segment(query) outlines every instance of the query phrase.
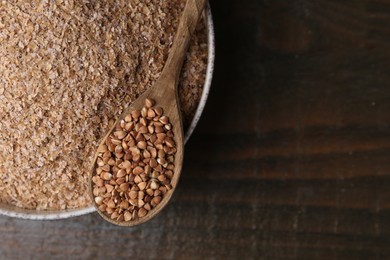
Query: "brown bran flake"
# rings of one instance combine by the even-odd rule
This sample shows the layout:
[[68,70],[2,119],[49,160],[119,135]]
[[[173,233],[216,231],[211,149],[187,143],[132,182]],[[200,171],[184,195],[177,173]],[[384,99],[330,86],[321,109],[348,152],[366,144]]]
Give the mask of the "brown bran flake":
[[[5,0],[0,3],[0,202],[28,209],[55,210],[85,207],[91,204],[87,191],[88,171],[95,151],[99,141],[121,113],[128,105],[153,84],[160,74],[169,51],[185,0],[173,0],[93,1]],[[193,38],[182,73],[179,91],[185,126],[193,116],[200,98],[204,82],[207,58],[207,37],[203,21]]]

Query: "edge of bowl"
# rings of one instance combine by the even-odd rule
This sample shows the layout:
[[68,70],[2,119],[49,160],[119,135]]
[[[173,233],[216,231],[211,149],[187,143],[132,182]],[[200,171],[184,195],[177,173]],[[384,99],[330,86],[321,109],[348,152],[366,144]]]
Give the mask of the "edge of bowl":
[[212,81],[213,73],[214,69],[215,53],[215,40],[214,25],[212,16],[211,9],[208,2],[206,11],[208,35],[208,57],[206,73],[205,82],[202,92],[201,98],[198,105],[196,112],[189,127],[187,131],[184,139],[184,143],[187,143],[197,125],[200,118],[203,112],[209,93]]
[[[203,112],[209,93],[211,85],[214,68],[215,52],[215,44],[214,25],[210,5],[208,4],[205,11],[207,27],[208,41],[208,57],[206,75],[205,82],[200,100],[194,117],[185,135],[184,144],[188,141],[194,130]],[[28,210],[16,207],[11,205],[1,204],[0,211],[1,215],[23,219],[38,220],[54,220],[63,219],[80,216],[95,212],[95,209],[92,205],[84,208],[72,209],[61,211],[44,211]]]

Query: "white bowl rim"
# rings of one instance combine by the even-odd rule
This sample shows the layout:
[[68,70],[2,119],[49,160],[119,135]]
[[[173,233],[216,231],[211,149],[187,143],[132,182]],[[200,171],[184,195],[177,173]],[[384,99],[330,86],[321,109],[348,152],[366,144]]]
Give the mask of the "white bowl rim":
[[[187,131],[184,139],[184,143],[186,143],[192,134],[201,116],[205,106],[209,93],[211,85],[214,68],[215,52],[215,40],[214,27],[212,15],[209,3],[205,11],[207,23],[208,37],[208,57],[206,75],[205,82],[202,93],[200,101],[193,119]],[[1,204],[0,211],[1,215],[23,219],[38,220],[53,220],[64,219],[72,217],[80,216],[95,212],[95,208],[93,206],[89,206],[84,208],[71,209],[60,211],[37,211],[31,210],[31,212],[26,213],[26,209],[19,208],[11,205]]]

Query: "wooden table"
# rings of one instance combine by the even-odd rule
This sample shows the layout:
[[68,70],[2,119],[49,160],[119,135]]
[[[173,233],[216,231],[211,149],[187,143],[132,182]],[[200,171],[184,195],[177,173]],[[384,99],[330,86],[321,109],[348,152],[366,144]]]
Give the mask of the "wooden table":
[[25,258],[55,259],[64,257],[98,259],[120,258],[233,259],[390,259],[390,1],[379,0],[373,1],[308,0],[288,1],[253,0],[239,1],[233,0],[215,1],[211,3],[215,19],[217,38],[217,58],[215,76],[209,101],[199,125],[186,148],[185,164],[180,185],[169,207],[158,218],[138,228],[124,229],[105,223],[95,214],[59,221],[31,221],[0,217],[0,259]]

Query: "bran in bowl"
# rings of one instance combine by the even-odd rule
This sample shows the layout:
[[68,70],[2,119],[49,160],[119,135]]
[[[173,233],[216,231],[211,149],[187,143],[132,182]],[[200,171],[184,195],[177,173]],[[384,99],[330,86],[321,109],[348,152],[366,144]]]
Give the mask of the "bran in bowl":
[[[169,51],[185,0],[81,1],[62,0],[50,1],[5,0],[0,2],[0,202],[28,209],[47,210],[58,210],[85,207],[91,204],[87,189],[88,174],[93,155],[100,140],[108,130],[122,110],[153,84],[160,74]],[[189,123],[194,114],[202,92],[207,62],[207,37],[204,22],[201,22],[191,44],[180,80],[179,93],[185,126]]]

